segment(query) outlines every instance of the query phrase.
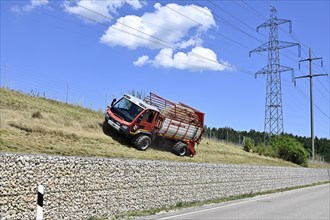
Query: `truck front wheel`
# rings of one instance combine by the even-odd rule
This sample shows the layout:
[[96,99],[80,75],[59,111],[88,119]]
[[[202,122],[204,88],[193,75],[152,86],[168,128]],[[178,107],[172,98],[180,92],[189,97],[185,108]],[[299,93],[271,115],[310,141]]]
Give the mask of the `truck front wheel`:
[[107,121],[104,121],[102,127],[104,134],[109,135],[111,135],[111,128],[109,124],[108,125]]
[[132,141],[132,145],[139,150],[145,150],[150,146],[151,142],[151,138],[149,136],[145,135],[139,135],[135,137],[134,137]]
[[173,147],[174,153],[178,155],[179,156],[185,156],[187,153],[187,146],[186,144],[181,142],[177,142]]

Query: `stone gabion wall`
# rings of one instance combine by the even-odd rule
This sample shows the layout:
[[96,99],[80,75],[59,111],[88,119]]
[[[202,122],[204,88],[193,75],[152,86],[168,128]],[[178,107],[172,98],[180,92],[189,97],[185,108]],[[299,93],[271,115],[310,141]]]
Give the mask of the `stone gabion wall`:
[[163,161],[156,161],[121,159],[82,157],[70,157],[39,155],[0,154],[0,219],[36,219],[37,188],[40,183],[44,186],[44,219],[87,219],[93,216],[111,216],[129,211],[147,209],[174,205],[180,202],[190,202],[265,191],[320,182],[329,181],[329,170],[300,168],[241,165],[194,163],[183,163]]

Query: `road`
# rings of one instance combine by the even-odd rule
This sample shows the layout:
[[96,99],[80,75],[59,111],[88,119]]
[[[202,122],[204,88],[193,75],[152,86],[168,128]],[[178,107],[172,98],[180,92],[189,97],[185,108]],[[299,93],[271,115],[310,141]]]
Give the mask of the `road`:
[[148,220],[183,219],[187,220],[204,219],[233,219],[237,220],[246,219],[295,219],[293,220],[302,219],[300,220],[311,219],[319,220],[326,219],[330,219],[330,184],[324,184],[295,190],[272,194],[245,199],[222,203],[202,206],[203,207],[192,208],[149,216],[138,218],[140,220],[144,219]]

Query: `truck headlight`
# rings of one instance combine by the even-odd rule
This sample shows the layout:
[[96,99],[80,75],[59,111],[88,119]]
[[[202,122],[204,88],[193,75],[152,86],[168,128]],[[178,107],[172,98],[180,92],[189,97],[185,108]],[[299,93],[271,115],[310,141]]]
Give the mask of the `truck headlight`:
[[125,125],[121,125],[121,129],[128,132],[129,128],[129,126]]

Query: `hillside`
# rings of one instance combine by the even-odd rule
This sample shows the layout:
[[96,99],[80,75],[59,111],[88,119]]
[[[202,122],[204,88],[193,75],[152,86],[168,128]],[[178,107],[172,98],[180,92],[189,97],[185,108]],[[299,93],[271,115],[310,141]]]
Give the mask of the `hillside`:
[[197,155],[193,158],[187,157],[179,157],[173,154],[169,150],[156,146],[150,148],[146,151],[139,151],[131,147],[128,141],[116,134],[112,134],[112,136],[105,135],[102,130],[102,124],[104,120],[103,114],[84,108],[41,98],[33,97],[17,92],[4,89],[0,89],[1,94],[0,99],[0,152],[10,152],[40,154],[45,154],[75,156],[92,156],[113,157],[134,158],[152,160],[152,159],[163,160],[198,162],[221,163],[250,164],[280,166],[297,166],[291,163],[278,159],[271,158],[245,152],[240,148],[206,139],[203,140],[200,145],[196,147],[197,151]]

